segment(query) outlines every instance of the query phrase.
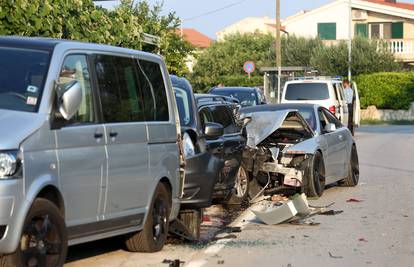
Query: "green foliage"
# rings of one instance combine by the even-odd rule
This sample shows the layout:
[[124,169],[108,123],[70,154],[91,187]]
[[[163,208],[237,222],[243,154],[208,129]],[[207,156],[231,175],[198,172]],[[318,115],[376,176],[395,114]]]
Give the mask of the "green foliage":
[[121,4],[111,11],[95,6],[91,0],[0,0],[0,35],[36,36],[58,38],[90,42],[106,44],[135,49],[142,49],[142,33],[146,32],[160,37],[160,51],[155,51],[164,55],[170,71],[181,75],[186,72],[185,59],[192,50],[191,46],[176,35],[175,31],[179,24],[179,19],[175,14],[161,15],[161,5],[150,7],[146,1],[141,1],[136,6],[132,8],[132,0],[121,0]]
[[360,75],[355,78],[359,90],[361,102],[361,106],[365,108],[370,105],[374,105],[378,108],[387,109],[408,109],[411,102],[414,102],[414,73],[406,72],[398,72],[390,73],[382,72],[384,73],[366,74]]
[[[364,38],[357,38],[353,40],[352,57],[352,71],[353,75],[365,74],[379,72],[397,71],[401,69],[401,64],[395,61],[394,55],[386,49],[384,44]],[[348,70],[348,49],[346,41],[341,41],[339,44],[330,46],[322,46],[314,50],[310,62],[310,66],[314,67],[319,70],[322,75],[328,75],[335,76],[339,75],[343,76],[347,76]]]

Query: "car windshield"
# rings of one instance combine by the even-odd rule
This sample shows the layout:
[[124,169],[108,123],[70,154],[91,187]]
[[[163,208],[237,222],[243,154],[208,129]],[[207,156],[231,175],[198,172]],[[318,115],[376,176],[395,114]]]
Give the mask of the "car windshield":
[[191,104],[191,100],[190,96],[186,90],[176,87],[174,87],[175,96],[180,119],[180,125],[183,126],[189,126],[192,120],[192,114],[193,112]]
[[298,101],[315,100],[324,100],[329,99],[329,94],[328,85],[325,83],[308,83],[292,83],[287,85],[285,97],[286,100]]
[[40,103],[40,98],[42,93],[48,67],[50,53],[45,51],[24,49],[5,47],[0,47],[0,109],[6,109],[18,111],[32,112],[36,112]]
[[210,92],[213,94],[219,95],[232,97],[238,100],[239,100],[239,102],[242,107],[255,106],[258,104],[256,94],[252,91],[241,91],[233,90],[217,89]]
[[313,108],[298,108],[298,110],[301,115],[307,122],[311,128],[312,128],[315,132],[317,127],[315,115]]

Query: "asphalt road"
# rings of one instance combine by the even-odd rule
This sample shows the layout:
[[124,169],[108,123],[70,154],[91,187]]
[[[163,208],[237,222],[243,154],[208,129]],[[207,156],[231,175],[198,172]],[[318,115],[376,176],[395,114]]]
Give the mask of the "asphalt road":
[[[324,196],[311,203],[323,205],[336,202],[331,208],[344,212],[334,216],[316,216],[311,219],[321,225],[313,226],[299,226],[289,225],[269,226],[258,223],[250,210],[238,213],[239,217],[231,225],[242,226],[242,232],[231,234],[229,238],[197,245],[183,244],[168,244],[162,252],[151,254],[130,253],[122,250],[122,242],[115,238],[81,245],[70,248],[67,266],[169,266],[161,262],[165,259],[181,259],[187,267],[218,266],[283,266],[287,267],[306,266],[414,266],[414,126],[373,126],[359,128],[356,137],[359,152],[361,173],[360,184],[354,188],[344,188],[333,186],[326,190]],[[203,228],[205,236],[212,236],[228,218],[224,211],[216,207],[208,211],[212,214],[210,222],[206,222]],[[350,203],[345,201],[353,198],[363,201]]]

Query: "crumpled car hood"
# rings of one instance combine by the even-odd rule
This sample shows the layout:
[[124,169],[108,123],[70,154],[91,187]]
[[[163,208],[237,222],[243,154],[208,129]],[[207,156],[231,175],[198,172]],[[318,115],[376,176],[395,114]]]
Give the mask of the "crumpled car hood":
[[297,110],[290,110],[286,109],[288,110],[273,111],[242,114],[241,119],[247,118],[251,118],[251,121],[247,124],[246,128],[247,132],[247,146],[251,148],[257,148],[258,145],[279,128],[280,128],[287,117],[291,112],[295,112]]
[[0,109],[0,150],[18,149],[20,144],[24,140],[35,131],[40,128],[43,124],[45,120],[45,116],[35,113],[23,112]]

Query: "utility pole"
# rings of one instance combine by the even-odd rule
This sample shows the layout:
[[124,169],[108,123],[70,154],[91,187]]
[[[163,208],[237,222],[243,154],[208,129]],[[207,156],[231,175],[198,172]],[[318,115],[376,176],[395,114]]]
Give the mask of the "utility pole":
[[348,79],[351,83],[352,79],[352,0],[349,0],[349,27],[348,46]]
[[276,54],[276,65],[278,70],[278,74],[277,103],[280,103],[281,83],[281,25],[280,4],[280,0],[276,0],[276,42],[275,46]]

